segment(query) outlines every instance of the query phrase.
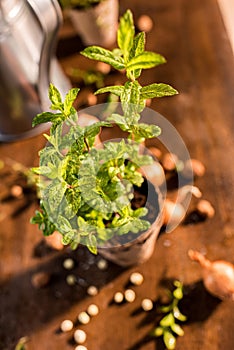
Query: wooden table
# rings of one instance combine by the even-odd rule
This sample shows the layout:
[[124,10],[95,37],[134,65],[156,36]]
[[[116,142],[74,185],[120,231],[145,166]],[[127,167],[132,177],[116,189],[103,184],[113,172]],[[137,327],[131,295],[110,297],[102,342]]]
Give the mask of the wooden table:
[[[179,96],[154,101],[151,106],[169,120],[179,131],[192,157],[201,160],[206,166],[205,176],[196,180],[195,184],[201,189],[204,198],[209,200],[215,208],[215,217],[192,225],[181,225],[172,232],[159,236],[154,255],[143,265],[125,270],[110,263],[106,271],[99,271],[95,263],[100,257],[95,258],[82,248],[73,254],[68,250],[57,252],[51,251],[43,245],[41,234],[29,221],[37,205],[34,194],[26,194],[23,199],[8,199],[0,203],[0,272],[0,350],[12,350],[21,336],[29,336],[28,350],[67,350],[75,348],[72,338],[73,332],[62,334],[58,331],[61,321],[65,319],[76,320],[78,313],[86,309],[90,303],[98,304],[101,313],[92,319],[90,323],[81,327],[87,334],[86,346],[90,350],[128,350],[132,349],[164,350],[162,340],[149,338],[148,334],[159,317],[156,311],[145,313],[140,308],[142,298],[148,297],[157,302],[165,293],[164,283],[176,279],[183,281],[186,293],[181,307],[189,319],[183,326],[185,334],[177,339],[176,350],[232,350],[234,345],[234,303],[230,301],[220,301],[206,292],[201,282],[201,268],[188,259],[187,251],[192,247],[206,254],[211,260],[224,259],[234,263],[234,217],[233,213],[234,193],[234,98],[234,68],[232,51],[216,1],[212,0],[160,0],[143,2],[139,0],[120,0],[121,15],[128,7],[132,9],[136,19],[143,13],[153,17],[154,28],[147,36],[148,40],[147,49],[162,53],[167,59],[168,63],[144,74],[143,83],[166,82],[176,87],[180,92]],[[10,159],[29,167],[38,165],[38,150],[45,144],[42,135],[27,140],[0,145],[0,158],[8,163]],[[65,26],[61,32],[58,50],[59,59],[65,70],[70,64],[79,65],[78,51],[81,47],[80,42]],[[135,302],[118,306],[111,303],[114,293],[126,289],[131,271],[140,271],[145,277],[143,285],[133,288],[137,295]],[[31,283],[32,274],[39,271],[47,271],[51,276],[50,283],[44,289],[34,289]],[[1,191],[18,182],[2,169],[1,174]],[[73,256],[77,264],[71,273],[62,267],[63,259]],[[66,279],[69,272],[80,278],[81,285],[67,286]],[[100,292],[94,297],[86,296],[87,285],[96,285]]]

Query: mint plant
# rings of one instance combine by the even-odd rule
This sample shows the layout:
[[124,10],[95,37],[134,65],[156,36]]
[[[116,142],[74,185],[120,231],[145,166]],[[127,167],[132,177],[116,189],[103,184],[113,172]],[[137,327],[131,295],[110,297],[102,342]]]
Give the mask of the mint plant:
[[[79,117],[73,105],[79,91],[78,87],[71,89],[65,97],[64,102],[56,87],[51,84],[49,90],[49,97],[51,101],[51,109],[57,112],[44,112],[36,116],[33,121],[33,126],[46,122],[51,122],[50,135],[45,135],[48,145],[40,151],[40,166],[32,170],[41,177],[39,182],[40,192],[40,209],[32,219],[32,223],[38,224],[45,236],[52,234],[56,230],[62,234],[62,241],[65,245],[69,244],[74,249],[81,243],[87,246],[91,252],[97,253],[97,246],[101,246],[114,237],[126,235],[130,232],[134,234],[147,230],[150,224],[146,216],[148,211],[145,207],[134,209],[131,204],[134,197],[134,188],[140,188],[144,180],[142,174],[138,171],[141,166],[153,163],[152,156],[140,153],[140,143],[146,139],[158,136],[161,130],[158,126],[140,123],[141,113],[145,106],[145,101],[149,98],[173,95],[178,92],[167,84],[153,84],[142,87],[138,81],[142,70],[154,67],[166,61],[161,55],[151,52],[145,51],[145,33],[140,33],[135,36],[135,32],[132,13],[129,9],[121,18],[117,34],[118,48],[112,51],[96,46],[87,47],[82,53],[86,57],[107,63],[119,70],[125,70],[127,81],[123,86],[110,86],[99,89],[96,93],[110,93],[119,96],[122,108],[122,114],[112,113],[103,121],[99,121],[91,125],[83,127],[78,125]],[[96,147],[95,138],[101,131],[102,127],[112,127],[113,123],[117,125],[128,134],[128,139],[123,139],[119,142],[109,141],[103,143],[101,147]]]
[[178,305],[179,301],[183,298],[183,284],[179,281],[175,280],[174,283],[175,288],[171,295],[171,302],[167,305],[160,307],[160,311],[166,314],[160,321],[157,327],[151,331],[151,335],[157,337],[162,336],[165,345],[168,350],[172,350],[175,349],[176,343],[176,336],[183,336],[184,332],[179,323],[177,322],[185,322],[188,318],[180,312]]

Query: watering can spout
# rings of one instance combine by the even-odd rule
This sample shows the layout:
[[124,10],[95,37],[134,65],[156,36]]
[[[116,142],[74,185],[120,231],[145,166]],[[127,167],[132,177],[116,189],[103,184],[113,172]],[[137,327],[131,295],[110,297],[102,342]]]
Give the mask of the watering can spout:
[[57,0],[1,0],[0,5],[0,141],[13,141],[32,136],[42,131],[42,126],[32,129],[32,120],[36,114],[40,113],[45,109],[49,108],[48,88],[50,82],[57,86],[64,96],[70,87],[70,83],[64,74],[55,56],[55,50],[58,31],[62,23],[62,16],[60,7]]

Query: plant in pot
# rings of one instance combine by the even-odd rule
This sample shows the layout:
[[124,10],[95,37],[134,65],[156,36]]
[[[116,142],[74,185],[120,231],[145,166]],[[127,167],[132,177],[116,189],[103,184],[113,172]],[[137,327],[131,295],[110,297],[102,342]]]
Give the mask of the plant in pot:
[[118,21],[119,5],[118,0],[59,0],[62,8],[65,10],[75,30],[82,40],[85,45],[94,45],[110,46],[114,44],[115,40]]
[[[96,46],[87,47],[82,53],[86,57],[107,63],[119,70],[125,70],[127,79],[125,85],[110,86],[99,89],[95,94],[110,92],[120,97],[119,109],[108,114],[109,107],[105,110],[106,120],[95,120],[81,127],[80,119],[82,115],[78,114],[73,104],[80,89],[74,88],[69,91],[63,102],[56,86],[50,85],[49,95],[51,102],[51,109],[57,112],[44,112],[36,116],[33,122],[33,126],[46,122],[51,122],[50,135],[44,135],[49,142],[40,152],[40,166],[33,171],[41,177],[38,183],[40,190],[40,211],[36,212],[32,222],[38,224],[45,236],[51,235],[54,231],[60,231],[64,245],[70,244],[71,248],[76,249],[79,244],[86,245],[92,253],[99,252],[107,258],[122,266],[128,266],[143,262],[151,256],[159,232],[162,224],[162,211],[163,201],[159,188],[149,182],[150,172],[144,171],[144,166],[157,164],[152,155],[147,153],[144,147],[144,140],[156,137],[160,134],[160,128],[153,124],[141,123],[141,113],[145,107],[146,99],[173,95],[178,92],[169,85],[161,83],[155,83],[142,87],[138,80],[141,74],[142,70],[154,67],[166,61],[162,56],[153,52],[145,51],[145,32],[135,34],[132,12],[129,10],[121,17],[117,35],[118,48],[112,51]],[[114,134],[108,139],[105,135],[106,130]],[[118,134],[121,138],[115,139]]]

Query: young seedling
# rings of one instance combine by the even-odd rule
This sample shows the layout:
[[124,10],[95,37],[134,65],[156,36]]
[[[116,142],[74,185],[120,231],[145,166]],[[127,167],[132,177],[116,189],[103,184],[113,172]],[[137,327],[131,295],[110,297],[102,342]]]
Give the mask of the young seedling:
[[[126,235],[130,232],[134,234],[145,231],[150,227],[150,223],[147,219],[147,207],[141,207],[133,210],[131,202],[134,196],[134,187],[140,187],[144,181],[143,175],[138,171],[140,167],[153,163],[153,158],[149,155],[141,154],[140,143],[149,138],[157,137],[161,130],[157,125],[140,123],[141,113],[144,109],[146,100],[150,98],[174,95],[178,91],[166,84],[152,84],[142,87],[138,81],[143,69],[152,68],[166,61],[162,56],[153,52],[145,51],[145,36],[143,32],[136,35],[131,11],[129,10],[121,17],[117,36],[118,48],[112,51],[96,46],[87,47],[82,53],[86,57],[106,63],[119,70],[125,70],[127,81],[123,86],[110,86],[99,89],[96,93],[110,93],[119,96],[122,108],[122,114],[114,113],[109,113],[105,121],[99,121],[89,126],[78,126],[79,118],[73,104],[76,99],[79,89],[75,87],[69,91],[63,101],[58,90],[51,83],[49,91],[49,97],[51,101],[51,109],[57,112],[44,112],[36,116],[33,121],[33,126],[46,122],[51,122],[50,135],[45,135],[48,145],[40,151],[40,166],[33,171],[40,176],[39,186],[41,191],[40,209],[31,221],[37,224],[46,236],[51,234],[56,230],[62,234],[62,241],[65,245],[69,244],[74,249],[81,243],[87,246],[91,252],[97,253],[97,245],[101,246],[114,237]],[[96,148],[95,138],[100,132],[102,127],[111,127],[116,123],[129,137],[118,142],[108,141]]]
[[171,300],[170,304],[160,307],[160,311],[166,314],[160,321],[157,327],[151,331],[151,336],[158,337],[162,336],[165,345],[168,350],[172,350],[175,349],[176,343],[176,336],[183,336],[184,332],[180,325],[177,323],[178,321],[182,322],[186,322],[187,317],[180,312],[178,305],[179,301],[183,298],[183,284],[179,281],[175,281],[174,284],[175,288],[171,295]]

